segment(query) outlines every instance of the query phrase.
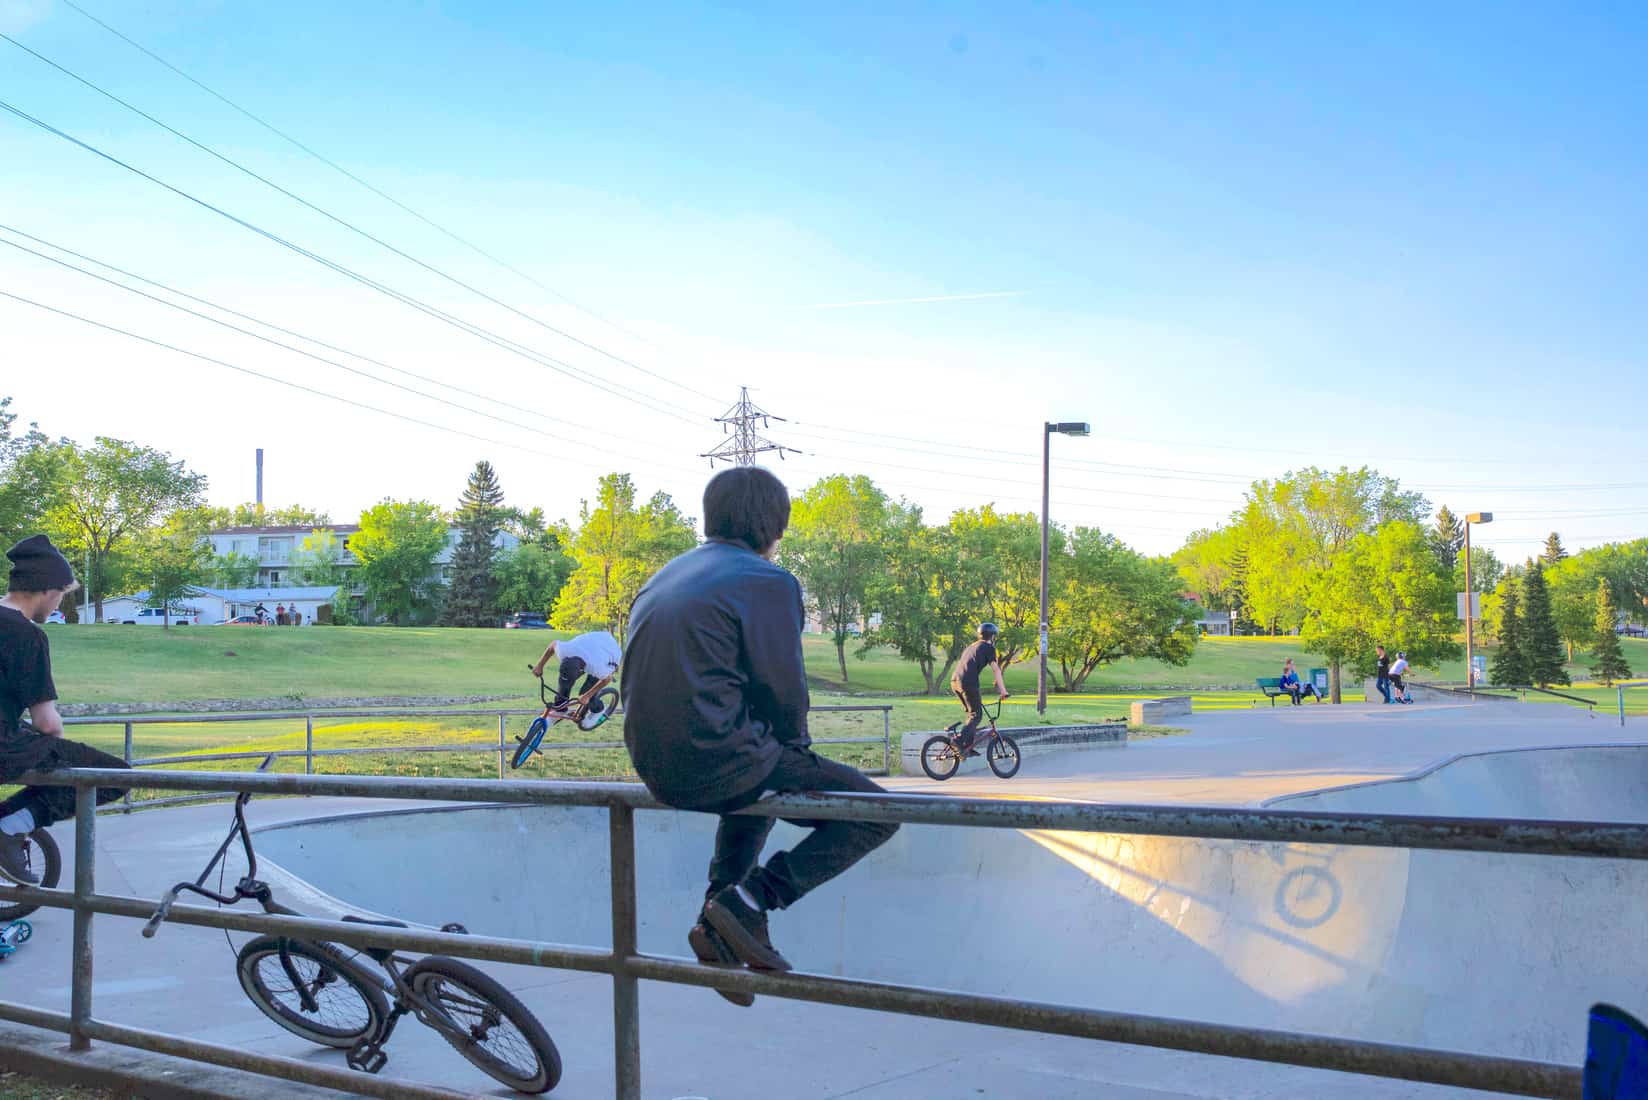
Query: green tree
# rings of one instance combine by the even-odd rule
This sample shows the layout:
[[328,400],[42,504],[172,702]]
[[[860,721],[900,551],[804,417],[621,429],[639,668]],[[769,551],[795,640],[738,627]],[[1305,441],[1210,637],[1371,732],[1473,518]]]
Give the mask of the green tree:
[[214,507],[209,509],[209,530],[215,530],[234,527],[291,526],[326,527],[332,522],[328,513],[297,504],[277,507],[251,502],[246,502],[230,507]]
[[379,615],[398,627],[423,618],[440,591],[435,562],[446,545],[447,525],[440,508],[428,502],[386,500],[361,513],[358,532],[351,538],[350,549],[360,563],[357,571],[368,601]]
[[1569,556],[1563,546],[1558,532],[1553,531],[1549,534],[1540,557],[1541,563],[1547,567],[1553,566],[1565,559]]
[[882,564],[889,505],[886,495],[866,476],[836,475],[820,479],[793,501],[790,524],[780,545],[780,562],[800,580],[808,608],[834,642],[843,683],[850,679],[845,657],[847,640],[864,621],[867,589]]
[[341,563],[344,550],[342,541],[329,527],[316,527],[291,555],[288,562],[288,575],[296,586],[311,587],[330,587],[342,584],[349,570]]
[[44,518],[59,498],[63,482],[63,465],[60,445],[54,445],[32,422],[26,432],[15,432],[17,414],[9,410],[13,398],[0,396],[0,544],[8,547],[22,538],[39,531],[45,526]]
[[1531,676],[1524,646],[1526,633],[1519,609],[1519,581],[1509,578],[1503,583],[1500,604],[1500,621],[1498,627],[1499,644],[1490,670],[1489,679],[1492,684],[1504,686],[1520,686],[1530,683]]
[[1595,601],[1594,638],[1591,647],[1593,662],[1593,674],[1608,686],[1617,680],[1630,679],[1632,672],[1624,656],[1617,632],[1619,615],[1610,586],[1606,578],[1598,576]]
[[1628,542],[1607,544],[1586,551],[1584,556],[1592,561],[1597,573],[1608,580],[1616,606],[1632,621],[1641,622],[1644,618],[1644,610],[1648,605],[1648,537]]
[[1564,667],[1564,650],[1554,616],[1543,563],[1534,562],[1523,582],[1523,630],[1524,648],[1531,684],[1542,687],[1567,684],[1571,681]]
[[[1463,548],[1464,538],[1464,530],[1459,518],[1444,504],[1437,512],[1431,536],[1431,545],[1444,567],[1451,571]],[[1473,572],[1476,565],[1473,561]]]
[[233,550],[226,554],[214,557],[211,568],[211,580],[218,586],[229,589],[239,589],[250,588],[255,584],[259,568],[258,559],[254,556],[241,554]]
[[1048,658],[1055,663],[1065,692],[1079,691],[1094,670],[1123,657],[1156,659],[1177,667],[1188,663],[1197,643],[1197,604],[1184,598],[1182,576],[1171,561],[1147,559],[1098,529],[1076,528],[1068,538],[1069,551],[1055,559],[1057,582]]
[[205,476],[191,472],[164,452],[103,436],[89,449],[67,444],[55,448],[61,461],[62,489],[44,521],[63,547],[90,559],[90,574],[86,579],[97,622],[103,621],[103,603],[108,582],[113,579],[116,556],[129,549],[135,536],[171,512],[197,506],[206,484]]
[[902,504],[890,506],[883,565],[868,587],[866,598],[869,609],[881,616],[879,625],[864,635],[863,650],[883,645],[918,667],[929,695],[946,691],[951,668],[972,637],[977,624],[976,583],[963,575],[965,563],[952,528],[926,526],[919,506]]
[[497,625],[498,597],[494,568],[497,535],[503,523],[503,492],[495,471],[488,461],[478,461],[470,474],[456,517],[462,533],[452,560],[452,575],[441,619],[443,626],[478,627]]
[[200,595],[201,587],[211,576],[213,559],[201,515],[196,510],[186,509],[175,513],[162,525],[138,531],[130,541],[128,577],[148,587],[150,604],[163,608],[163,628],[169,629],[171,612],[176,603]]
[[[1402,490],[1398,482],[1366,467],[1329,472],[1311,467],[1272,481],[1254,482],[1236,519],[1248,557],[1246,581],[1247,610],[1256,623],[1272,633],[1301,628],[1317,609],[1311,598],[1312,585],[1334,567],[1352,541],[1389,523],[1423,524],[1431,509],[1421,494]],[[1329,654],[1333,701],[1340,701],[1340,659]],[[1437,560],[1427,540],[1422,540],[1424,557]]]
[[667,493],[658,493],[638,507],[636,490],[629,474],[612,474],[601,477],[594,508],[586,500],[581,507],[579,528],[568,550],[575,567],[556,600],[551,619],[558,628],[570,630],[607,629],[624,638],[632,606],[642,587],[667,562],[698,543],[691,519],[682,514]]
[[1338,665],[1348,664],[1359,677],[1373,673],[1375,644],[1403,649],[1414,666],[1431,667],[1459,655],[1461,647],[1454,638],[1456,609],[1452,584],[1420,524],[1409,520],[1396,520],[1354,537],[1327,567],[1307,582],[1309,602],[1314,610],[1301,628],[1301,645]]
[[1552,612],[1558,635],[1565,647],[1567,663],[1574,662],[1576,647],[1589,648],[1595,637],[1596,587],[1599,580],[1607,582],[1599,573],[1597,560],[1590,552],[1559,559],[1555,565],[1544,565],[1545,582],[1549,590]]
[[573,568],[573,562],[562,549],[560,543],[552,538],[521,542],[515,549],[499,554],[494,565],[499,607],[507,611],[530,611],[549,615]]
[[[998,626],[997,651],[1005,666],[1030,651],[1039,652],[1040,614],[1040,522],[1034,513],[1000,513],[990,504],[980,508],[957,510],[948,520],[960,566],[953,579],[963,585],[971,585],[972,620],[966,624],[959,639],[962,650],[974,640],[979,621],[992,621]],[[1049,531],[1049,562],[1064,554],[1065,533],[1056,527]]]

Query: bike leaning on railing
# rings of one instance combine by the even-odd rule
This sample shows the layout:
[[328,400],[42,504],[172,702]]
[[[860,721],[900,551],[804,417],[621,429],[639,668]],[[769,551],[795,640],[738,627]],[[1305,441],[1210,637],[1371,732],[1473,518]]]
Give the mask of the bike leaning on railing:
[[[316,1044],[346,1050],[349,1067],[375,1075],[389,1060],[383,1050],[402,1016],[410,1014],[435,1031],[480,1070],[515,1091],[531,1094],[547,1093],[561,1080],[562,1064],[554,1042],[530,1010],[491,976],[455,958],[431,954],[413,962],[393,950],[367,948],[363,953],[383,968],[383,977],[332,943],[268,935],[253,939],[238,951],[235,968],[243,991],[258,1009],[284,1029]],[[274,900],[272,887],[257,878],[257,859],[244,813],[251,792],[241,792],[234,803],[234,820],[227,836],[198,878],[170,888],[142,931],[152,938],[182,893],[194,893],[226,906],[253,899],[270,915],[303,916]],[[204,885],[238,838],[249,868],[230,893],[222,892],[222,869],[217,892]],[[404,922],[348,916],[343,921],[404,928]],[[440,931],[464,934],[463,925],[447,924]],[[265,771],[275,760],[271,754],[257,771]]]
[[[1005,779],[1013,777],[1019,769],[1021,762],[1020,750],[1012,738],[1000,732],[997,725],[1004,697],[998,698],[994,714],[986,707],[981,707],[989,732],[977,731],[971,751],[975,752],[983,741],[988,766],[997,777]],[[927,739],[921,750],[921,765],[926,774],[934,780],[943,781],[954,775],[969,752],[961,747],[959,740],[961,722],[953,724],[943,732]]]
[[[50,890],[58,885],[62,870],[62,858],[59,848],[47,828],[37,828],[27,837],[33,848],[30,854],[30,866],[38,866],[40,871],[40,881],[37,886]],[[0,923],[15,921],[36,911],[40,906],[24,902],[11,905],[0,905]],[[0,884],[10,885],[12,880],[0,874]]]

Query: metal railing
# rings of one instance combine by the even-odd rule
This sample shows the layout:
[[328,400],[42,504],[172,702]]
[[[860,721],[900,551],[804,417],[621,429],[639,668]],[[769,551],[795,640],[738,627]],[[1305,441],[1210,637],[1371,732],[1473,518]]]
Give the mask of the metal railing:
[[1616,683],[1618,706],[1619,723],[1623,728],[1626,719],[1625,698],[1625,691],[1630,690],[1648,688],[1648,680],[1640,680],[1636,681],[1623,681]]
[[[122,759],[132,768],[148,768],[169,764],[261,760],[271,755],[279,759],[304,758],[306,774],[314,774],[315,758],[392,753],[497,753],[497,778],[504,779],[511,747],[507,737],[507,718],[541,715],[541,708],[449,709],[366,708],[356,709],[210,713],[173,716],[88,715],[63,718],[65,726],[124,726]],[[380,717],[387,718],[495,717],[497,721],[496,747],[473,742],[438,745],[399,745],[322,749],[315,748],[315,720]],[[134,727],[143,726],[300,720],[304,723],[305,747],[301,750],[208,752],[134,758]],[[884,722],[881,736],[814,738],[813,745],[883,745],[883,759],[881,771],[867,770],[870,775],[892,775],[891,705],[822,705],[809,707],[809,713],[881,713]],[[134,799],[130,787],[118,806],[107,806],[100,812],[127,812],[139,808],[193,803],[224,797],[216,794],[154,799]],[[544,740],[539,751],[586,750],[623,750],[626,744],[621,740],[562,742]]]
[[[605,949],[177,905],[169,918],[177,923],[397,950],[436,952],[474,959],[609,974],[613,982],[615,1095],[621,1100],[641,1097],[639,983],[643,979],[1061,1035],[1534,1096],[1580,1097],[1581,1069],[1571,1065],[1161,1017],[804,973],[779,975],[709,968],[695,962],[641,954],[638,948],[634,812],[666,809],[636,784],[161,771],[144,779],[158,789],[593,807],[608,809],[609,823],[612,947]],[[891,794],[774,796],[740,812],[757,816],[1300,843],[1648,860],[1648,825],[1426,817],[1219,807],[1110,805],[1062,801],[1033,802]],[[93,1015],[93,916],[99,914],[146,919],[158,902],[96,892],[95,787],[129,783],[130,772],[78,769],[23,776],[23,782],[77,787],[73,891],[0,886],[0,899],[74,910],[71,1001],[67,1015],[0,1000],[0,1019],[66,1032],[74,1051],[100,1040],[371,1096],[434,1097],[453,1093],[98,1020]]]

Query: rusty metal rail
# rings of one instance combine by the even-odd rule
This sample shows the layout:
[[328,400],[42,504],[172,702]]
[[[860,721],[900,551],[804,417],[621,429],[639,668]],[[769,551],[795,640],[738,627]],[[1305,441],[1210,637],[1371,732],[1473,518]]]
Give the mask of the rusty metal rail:
[[[712,969],[688,961],[644,955],[637,949],[634,814],[665,809],[637,784],[186,772],[146,773],[144,785],[169,790],[347,796],[596,807],[608,809],[613,943],[611,950],[178,905],[170,919],[184,924],[477,959],[610,974],[614,984],[614,1094],[622,1100],[640,1097],[640,981],[661,981],[750,992],[766,996],[1532,1096],[1580,1097],[1582,1072],[1576,1066],[1161,1017],[809,974],[774,975]],[[902,823],[1611,858],[1648,859],[1648,825],[1560,821],[1509,821],[1192,806],[1131,806],[1068,802],[1013,802],[918,795],[778,795],[741,812],[762,816],[886,821]],[[75,890],[0,887],[0,899],[71,909],[75,915],[71,1009],[67,1016],[0,1001],[0,1018],[65,1031],[77,1050],[96,1039],[369,1095],[450,1096],[305,1062],[275,1058],[97,1020],[92,1014],[92,916],[149,917],[158,902],[96,892],[94,787],[129,783],[129,771],[79,769],[24,777],[25,782],[77,786]]]

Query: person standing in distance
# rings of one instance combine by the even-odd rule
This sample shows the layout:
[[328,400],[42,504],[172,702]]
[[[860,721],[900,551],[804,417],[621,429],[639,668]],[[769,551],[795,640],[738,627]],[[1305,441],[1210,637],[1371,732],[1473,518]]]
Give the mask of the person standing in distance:
[[[705,543],[671,561],[644,587],[633,605],[621,682],[625,741],[638,774],[654,796],[673,807],[721,815],[702,914],[687,938],[698,960],[713,965],[786,972],[792,966],[769,940],[768,912],[792,906],[807,893],[841,873],[891,837],[897,825],[837,820],[794,820],[811,831],[798,845],[757,864],[774,819],[736,814],[770,792],[879,792],[880,787],[853,768],[814,754],[808,732],[809,696],[800,640],[804,618],[799,581],[771,560],[790,518],[790,498],[777,476],[760,467],[736,467],[717,474],[706,487],[703,503]],[[753,996],[722,992],[732,1002],[748,1006]]]
[[[75,767],[127,769],[125,761],[80,743],[63,739],[64,726],[56,705],[57,693],[52,676],[48,637],[40,627],[66,595],[78,588],[68,562],[43,534],[17,542],[6,554],[12,563],[5,597],[0,602],[0,784],[9,784],[28,771]],[[37,885],[41,879],[31,866],[29,833],[74,815],[75,789],[66,787],[26,787],[0,802],[0,875],[22,885]],[[99,805],[119,799],[124,789],[100,788],[96,796]],[[26,710],[31,722],[20,720]]]
[[978,755],[973,748],[984,713],[981,692],[981,675],[985,667],[991,668],[999,697],[1004,700],[1010,696],[1004,685],[1003,674],[995,644],[999,631],[994,623],[986,622],[978,627],[978,640],[962,652],[953,674],[951,686],[966,712],[966,721],[956,734],[959,747],[970,756]]

